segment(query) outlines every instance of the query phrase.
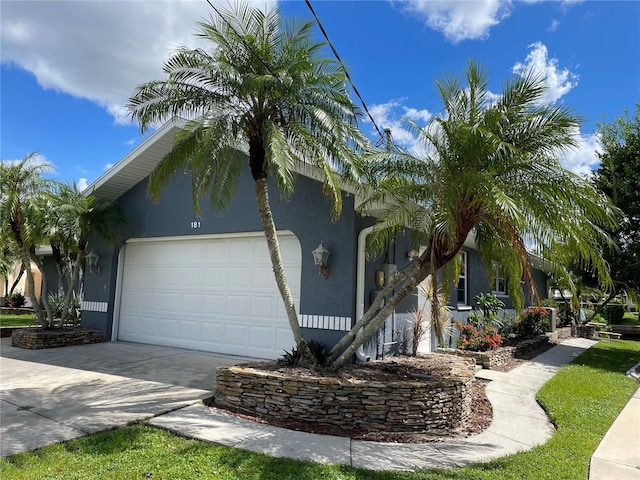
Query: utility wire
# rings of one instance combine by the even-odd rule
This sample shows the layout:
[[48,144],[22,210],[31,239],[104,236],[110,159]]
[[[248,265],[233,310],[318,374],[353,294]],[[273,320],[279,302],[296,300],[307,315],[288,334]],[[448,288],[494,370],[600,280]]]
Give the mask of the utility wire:
[[336,58],[342,67],[348,80],[357,96],[362,104],[365,111],[383,141],[385,137],[376,123],[369,111],[367,106],[350,76],[336,49],[335,49],[326,32],[319,18],[313,8],[309,0],[304,0],[313,15],[323,35]]

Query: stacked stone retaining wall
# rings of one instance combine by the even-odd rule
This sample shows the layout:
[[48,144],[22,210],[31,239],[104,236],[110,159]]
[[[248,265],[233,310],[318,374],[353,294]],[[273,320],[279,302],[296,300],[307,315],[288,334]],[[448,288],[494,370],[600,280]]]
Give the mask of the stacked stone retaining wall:
[[217,368],[215,404],[253,415],[281,419],[287,421],[305,422],[329,428],[336,427],[354,431],[381,432],[426,432],[436,433],[449,432],[457,428],[471,413],[471,389],[473,378],[472,366],[465,361],[458,377],[444,378],[418,374],[413,380],[382,381],[358,380],[318,376],[304,376],[260,369],[258,364],[248,364]]
[[510,359],[523,357],[528,353],[537,349],[549,343],[549,337],[545,335],[541,335],[536,337],[522,341],[515,346],[509,346],[483,352],[478,352],[465,350],[445,348],[438,348],[436,352],[445,354],[456,355],[465,358],[475,360],[476,364],[486,369],[492,369],[506,364]]
[[13,331],[11,337],[12,346],[29,349],[39,349],[60,347],[74,345],[88,344],[105,342],[105,333],[99,330],[85,329],[44,330],[30,328],[32,329],[18,329]]

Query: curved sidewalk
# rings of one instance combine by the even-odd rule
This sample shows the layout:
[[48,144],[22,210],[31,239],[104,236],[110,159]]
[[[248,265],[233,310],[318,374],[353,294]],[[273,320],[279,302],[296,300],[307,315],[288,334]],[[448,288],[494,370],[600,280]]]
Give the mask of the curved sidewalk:
[[190,406],[152,419],[151,424],[190,437],[275,456],[335,464],[344,464],[371,470],[410,470],[426,468],[450,468],[490,460],[530,449],[547,441],[553,433],[554,429],[545,413],[534,399],[538,389],[545,383],[564,365],[592,346],[596,341],[574,338],[566,341],[507,373],[483,370],[476,375],[492,381],[486,386],[486,394],[493,407],[493,420],[489,428],[478,435],[440,443],[412,444],[385,443],[355,440],[344,437],[327,436],[294,431],[243,420],[200,404]]

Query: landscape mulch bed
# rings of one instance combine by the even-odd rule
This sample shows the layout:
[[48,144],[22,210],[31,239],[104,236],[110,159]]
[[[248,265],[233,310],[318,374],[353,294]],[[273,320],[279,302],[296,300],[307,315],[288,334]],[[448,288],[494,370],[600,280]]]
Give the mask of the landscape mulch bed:
[[[487,381],[475,378],[472,385],[472,401],[471,414],[460,428],[452,434],[440,435],[421,433],[391,432],[370,432],[356,431],[347,427],[325,427],[302,421],[289,421],[261,416],[248,415],[228,409],[217,408],[235,416],[264,424],[311,433],[348,437],[355,439],[381,442],[404,443],[428,443],[439,442],[476,435],[487,429],[491,424],[493,412],[485,392]],[[434,375],[448,375],[451,371],[451,360],[444,355],[429,355],[421,357],[398,357],[392,361],[396,364],[391,368],[383,362],[374,362],[366,364],[367,368],[362,368],[362,365],[345,369],[339,373],[331,374],[343,378],[361,379],[386,381],[410,378],[417,372]],[[525,358],[514,358],[498,369],[504,372],[511,370],[549,349],[570,336],[567,329],[560,329],[557,342],[551,342],[536,350],[528,352]],[[307,369],[292,367],[286,367],[272,363],[268,369],[306,376],[316,376],[315,372]]]

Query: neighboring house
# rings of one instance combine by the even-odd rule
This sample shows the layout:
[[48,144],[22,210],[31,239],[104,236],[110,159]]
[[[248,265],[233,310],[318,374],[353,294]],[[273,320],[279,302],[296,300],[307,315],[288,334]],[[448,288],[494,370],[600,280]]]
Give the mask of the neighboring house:
[[[13,268],[12,272],[5,277],[0,274],[0,297],[4,297],[9,294],[12,286],[17,279],[19,281],[13,291],[15,293],[22,293],[25,297],[25,307],[31,307],[31,301],[29,288],[26,271],[18,278],[21,265],[21,261],[16,261]],[[35,263],[31,262],[30,267],[33,275],[34,281],[35,296],[39,299],[41,294],[42,275]]]
[[[99,257],[97,270],[85,275],[82,325],[105,330],[108,339],[164,345],[258,358],[277,358],[295,345],[275,282],[256,205],[253,181],[247,168],[240,181],[235,198],[223,214],[211,211],[203,199],[201,219],[195,216],[192,203],[191,180],[188,174],[178,174],[165,186],[158,202],[154,203],[147,194],[148,175],[170,148],[179,127],[167,123],[87,188],[98,197],[117,199],[129,221],[120,231],[121,247],[115,250],[93,243],[92,248]],[[375,218],[357,213],[355,195],[343,192],[343,213],[337,221],[331,222],[331,204],[325,197],[315,172],[310,169],[299,174],[294,194],[288,201],[282,201],[274,185],[270,187],[272,208],[287,276],[305,336],[331,346],[343,335],[370,304],[376,290],[376,272],[405,268],[411,251],[409,236],[399,239],[378,259],[367,259],[365,242]],[[454,308],[459,316],[470,310],[475,294],[493,289],[470,240],[466,248],[464,287],[455,292]],[[374,358],[394,350],[405,321],[418,302],[416,295],[403,302],[376,339],[368,344],[363,355]],[[321,242],[330,250],[328,279],[320,275],[311,253]],[[544,292],[544,279],[541,273],[539,281]]]

